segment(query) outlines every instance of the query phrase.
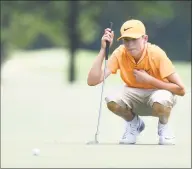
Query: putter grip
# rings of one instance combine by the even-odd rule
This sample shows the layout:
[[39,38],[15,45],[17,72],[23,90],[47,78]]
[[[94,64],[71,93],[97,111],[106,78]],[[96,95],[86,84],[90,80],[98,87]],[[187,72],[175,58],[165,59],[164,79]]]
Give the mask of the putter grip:
[[[105,56],[105,60],[109,60],[108,59],[109,50],[110,42],[107,41],[106,44],[106,49]],[[110,29],[112,30],[113,23],[112,22],[108,23],[110,24]]]

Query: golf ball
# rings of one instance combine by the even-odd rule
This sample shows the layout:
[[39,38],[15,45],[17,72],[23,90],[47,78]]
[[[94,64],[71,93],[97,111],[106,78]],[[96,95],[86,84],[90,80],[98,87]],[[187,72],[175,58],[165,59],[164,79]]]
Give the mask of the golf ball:
[[32,151],[33,155],[38,156],[40,154],[40,150],[38,148],[34,148]]

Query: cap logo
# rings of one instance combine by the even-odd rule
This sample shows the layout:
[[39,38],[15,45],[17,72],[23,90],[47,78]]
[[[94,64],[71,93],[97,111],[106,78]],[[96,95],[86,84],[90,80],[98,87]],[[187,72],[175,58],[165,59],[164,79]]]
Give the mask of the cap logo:
[[124,32],[125,31],[129,29],[134,28],[132,27],[127,27],[129,28],[124,28]]

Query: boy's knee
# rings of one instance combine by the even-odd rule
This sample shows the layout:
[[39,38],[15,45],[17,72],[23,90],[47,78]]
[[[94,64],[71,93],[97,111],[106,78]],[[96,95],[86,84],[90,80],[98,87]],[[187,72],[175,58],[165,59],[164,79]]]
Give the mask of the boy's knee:
[[121,117],[125,120],[128,121],[132,120],[134,116],[130,110],[131,109],[125,108],[127,107],[122,106],[117,103],[113,101],[111,101],[107,103],[107,106],[110,111],[117,115]]
[[170,113],[171,109],[170,107],[167,107],[157,102],[154,102],[153,105],[152,110],[153,108],[153,114],[156,115],[162,115]]
[[107,108],[111,111],[115,113],[119,111],[120,107],[116,102],[112,101],[111,101],[107,103]]

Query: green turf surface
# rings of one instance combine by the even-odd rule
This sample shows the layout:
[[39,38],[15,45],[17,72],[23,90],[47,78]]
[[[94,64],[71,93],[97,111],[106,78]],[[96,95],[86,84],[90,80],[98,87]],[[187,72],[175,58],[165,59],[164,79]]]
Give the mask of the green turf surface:
[[[124,125],[123,120],[109,112],[103,102],[99,139],[100,145],[84,145],[88,141],[93,141],[97,122],[101,88],[101,85],[93,87],[87,86],[86,81],[87,73],[96,54],[79,51],[77,59],[77,66],[78,78],[77,82],[72,85],[66,83],[69,54],[62,50],[52,50],[47,52],[15,53],[14,59],[5,65],[2,71],[1,100],[1,167],[16,167],[20,168],[25,167],[43,167],[47,168],[56,167],[121,167],[136,167],[140,168],[147,167],[190,167],[191,161],[191,97],[190,93],[191,81],[191,70],[190,63],[175,63],[177,70],[181,76],[187,88],[188,92],[184,97],[178,97],[178,102],[172,112],[170,124],[176,136],[176,146],[161,146],[157,145],[157,119],[149,117],[142,117],[146,124],[146,128],[140,136],[136,145],[119,145],[117,144],[123,132]],[[113,92],[122,82],[118,79],[118,75],[110,76],[105,85],[104,95]],[[32,148],[39,148],[41,152],[39,157],[32,156]]]

